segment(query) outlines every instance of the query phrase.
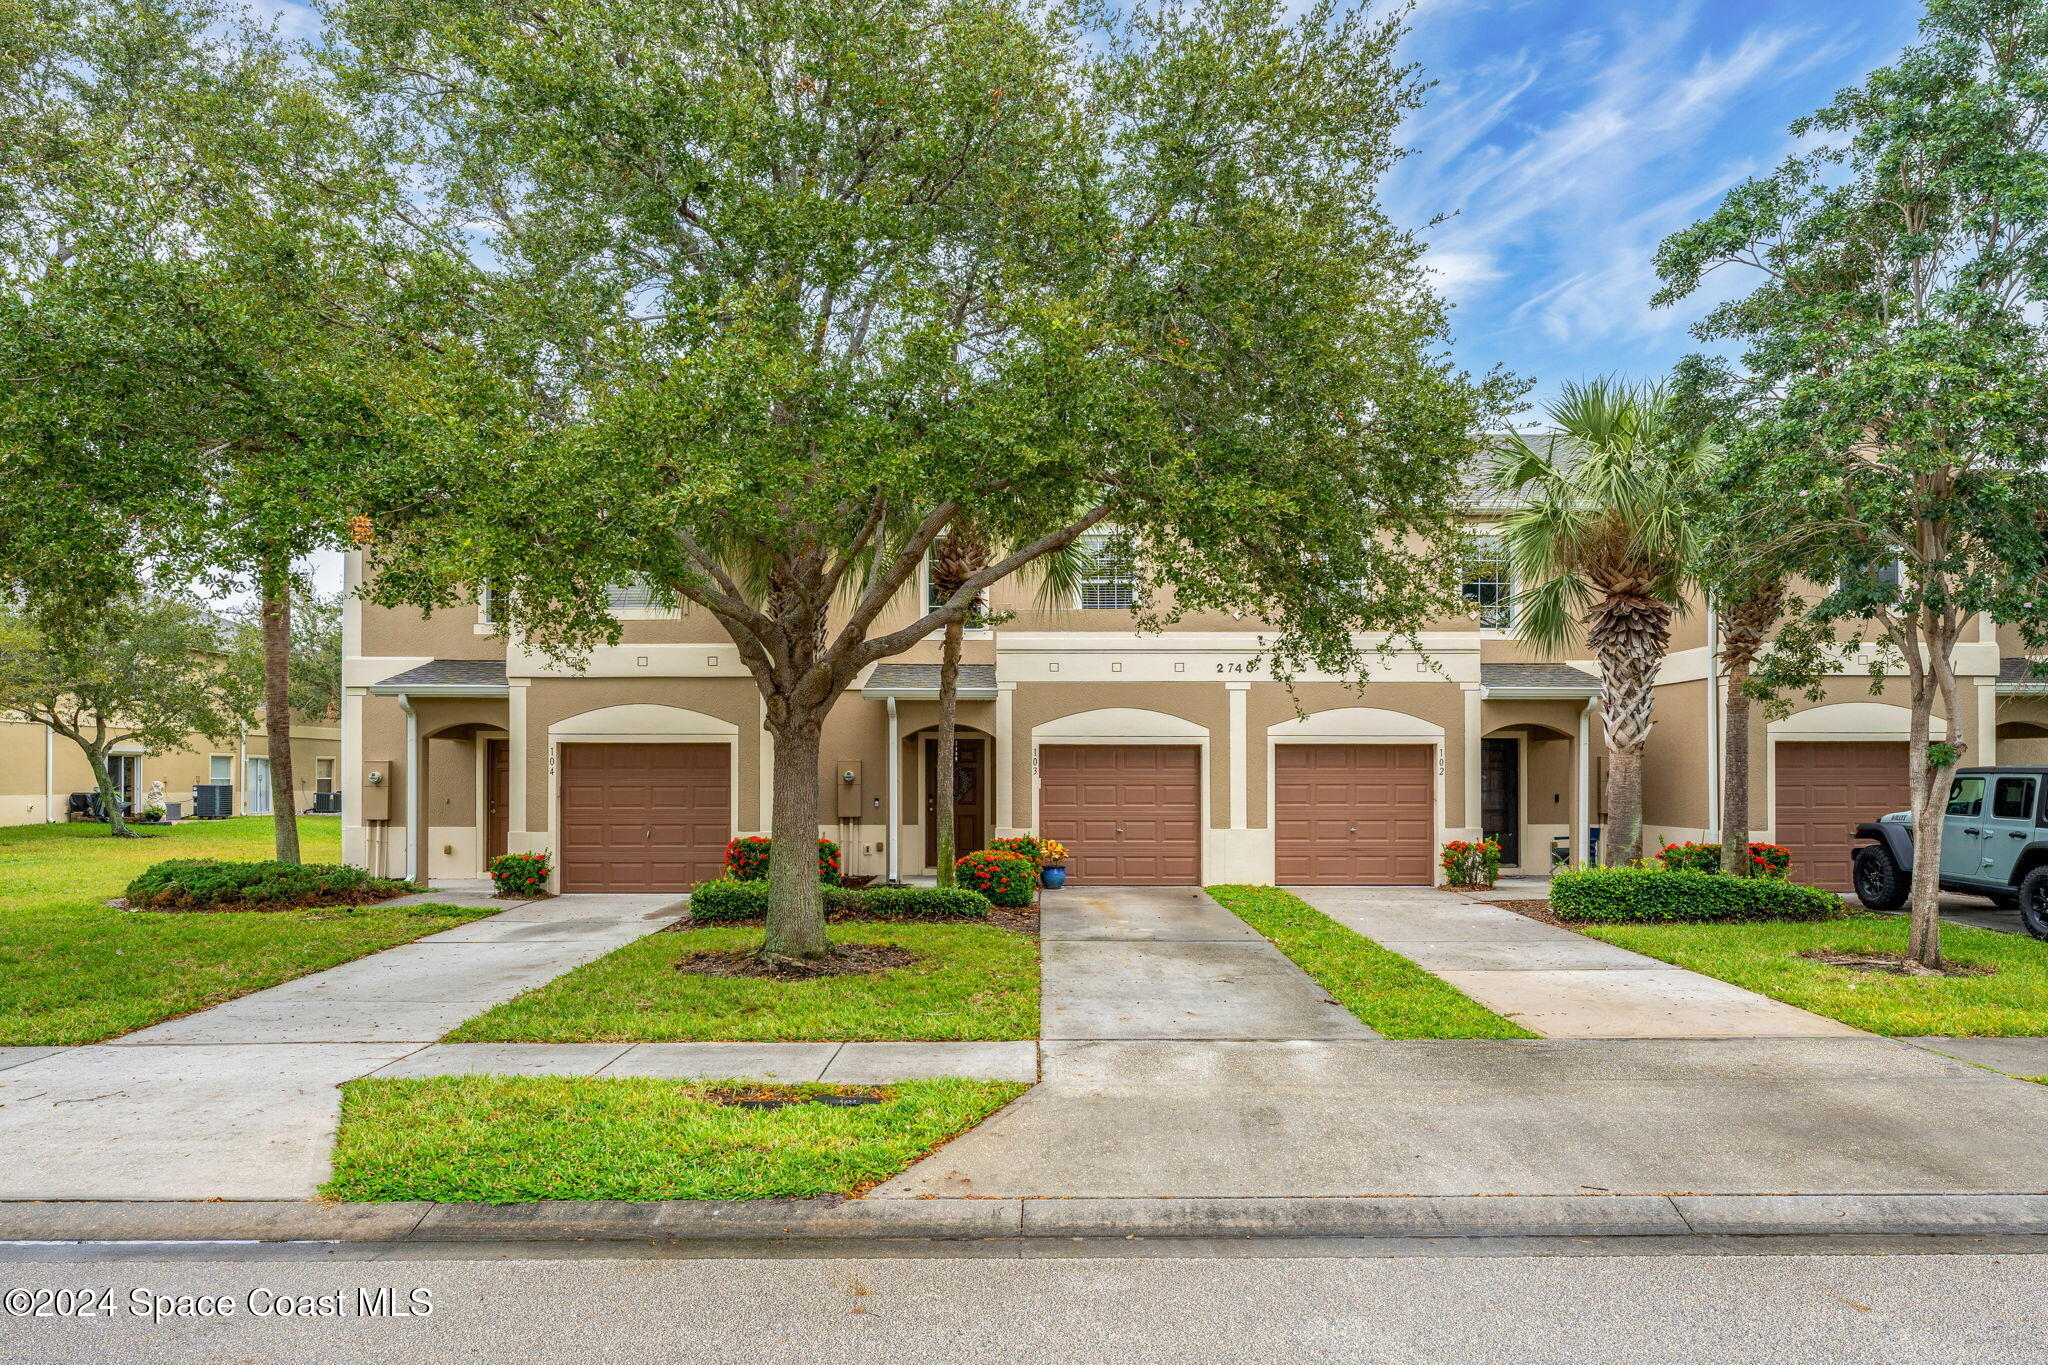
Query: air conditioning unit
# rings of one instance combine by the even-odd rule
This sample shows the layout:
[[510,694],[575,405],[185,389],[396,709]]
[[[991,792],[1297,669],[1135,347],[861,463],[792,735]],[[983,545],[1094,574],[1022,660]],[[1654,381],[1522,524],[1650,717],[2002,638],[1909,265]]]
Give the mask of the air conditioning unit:
[[215,819],[231,817],[234,812],[233,794],[234,790],[232,784],[196,784],[194,788],[194,817],[200,819]]
[[342,799],[340,791],[314,792],[312,799],[313,803],[308,814],[340,814],[342,809]]

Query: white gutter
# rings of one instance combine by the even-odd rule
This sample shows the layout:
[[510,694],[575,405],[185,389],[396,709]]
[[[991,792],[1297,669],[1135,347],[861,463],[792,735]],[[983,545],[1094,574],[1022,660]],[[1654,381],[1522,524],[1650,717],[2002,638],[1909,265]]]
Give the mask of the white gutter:
[[1543,699],[1591,700],[1601,696],[1599,686],[1542,686],[1494,685],[1481,687],[1482,699]]
[[45,725],[45,823],[55,823],[54,799],[55,791],[55,733],[52,727]]
[[402,697],[412,696],[424,699],[447,698],[505,698],[509,696],[509,685],[445,684],[406,684],[401,686],[373,685],[364,690],[375,695]]
[[420,795],[418,737],[418,717],[408,694],[401,692],[396,694],[399,706],[406,715],[406,800],[407,822],[405,879],[417,881],[419,805]]
[[1577,740],[1578,752],[1574,838],[1577,867],[1589,866],[1592,769],[1590,745],[1590,714],[1592,699],[1588,698],[1579,715]]
[[900,881],[898,838],[900,822],[899,729],[897,698],[891,696],[886,699],[887,720],[886,805],[886,879],[888,884],[895,885]]
[[1725,758],[1721,741],[1722,726],[1721,693],[1720,632],[1713,599],[1709,594],[1705,606],[1708,624],[1707,645],[1707,694],[1706,732],[1708,755],[1708,818],[1705,828],[1707,843],[1718,843],[1722,836],[1720,824],[1725,776]]
[[247,728],[244,722],[239,724],[239,732],[237,758],[238,760],[234,783],[231,789],[239,799],[241,807],[240,814],[247,814],[247,790],[249,779],[249,773],[247,755]]

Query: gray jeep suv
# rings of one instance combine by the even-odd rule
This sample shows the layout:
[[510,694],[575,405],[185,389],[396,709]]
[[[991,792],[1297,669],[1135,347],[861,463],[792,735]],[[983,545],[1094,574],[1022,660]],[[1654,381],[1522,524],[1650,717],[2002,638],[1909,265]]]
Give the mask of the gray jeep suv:
[[[1940,887],[1945,891],[1986,897],[2001,908],[2019,908],[2024,928],[2035,937],[2048,939],[2048,766],[1961,768],[1952,775],[1941,843]],[[1908,902],[1913,857],[1911,812],[1896,812],[1857,826],[1856,839],[1872,841],[1854,850],[1853,886],[1860,901],[1870,910],[1897,911]]]

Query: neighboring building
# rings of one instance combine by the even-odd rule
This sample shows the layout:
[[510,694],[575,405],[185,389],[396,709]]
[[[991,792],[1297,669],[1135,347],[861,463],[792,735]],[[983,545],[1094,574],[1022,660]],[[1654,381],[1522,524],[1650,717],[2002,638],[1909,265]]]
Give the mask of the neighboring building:
[[[167,801],[181,803],[186,817],[195,812],[194,785],[201,783],[228,783],[233,786],[235,814],[269,814],[278,795],[271,788],[268,739],[259,725],[221,745],[195,734],[182,749],[149,753],[136,743],[117,745],[109,762],[115,783],[131,806],[146,796],[152,784],[163,781]],[[70,795],[97,789],[90,767],[77,745],[39,724],[0,721],[0,825],[65,821]],[[330,719],[312,723],[295,722],[292,743],[296,809],[304,813],[315,806],[315,794],[339,792],[340,726]]]

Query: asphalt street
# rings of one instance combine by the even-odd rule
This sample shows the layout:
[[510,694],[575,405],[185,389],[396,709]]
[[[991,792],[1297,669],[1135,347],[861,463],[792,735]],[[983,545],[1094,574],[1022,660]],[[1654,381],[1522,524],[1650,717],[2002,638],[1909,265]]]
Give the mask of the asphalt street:
[[[307,1247],[250,1260],[233,1250],[127,1248],[111,1261],[73,1250],[8,1248],[0,1274],[9,1313],[36,1299],[75,1314],[107,1305],[99,1317],[10,1317],[0,1322],[0,1361],[15,1363],[322,1362],[760,1362],[1117,1362],[1512,1362],[1517,1365],[1799,1362],[2037,1362],[2048,1360],[2048,1264],[2029,1246],[1918,1239],[1815,1254],[1733,1254],[1707,1244],[1620,1255],[1591,1244],[1535,1256],[1520,1250],[1326,1247],[1288,1256],[1248,1255],[1245,1245],[1208,1248],[1223,1255],[1086,1254],[1052,1246],[1050,1258],[1017,1259],[1014,1250],[928,1247],[936,1255],[889,1258],[678,1259],[584,1247],[544,1259],[534,1250],[449,1249],[458,1259],[376,1256]],[[364,1308],[412,1316],[359,1317]]]

